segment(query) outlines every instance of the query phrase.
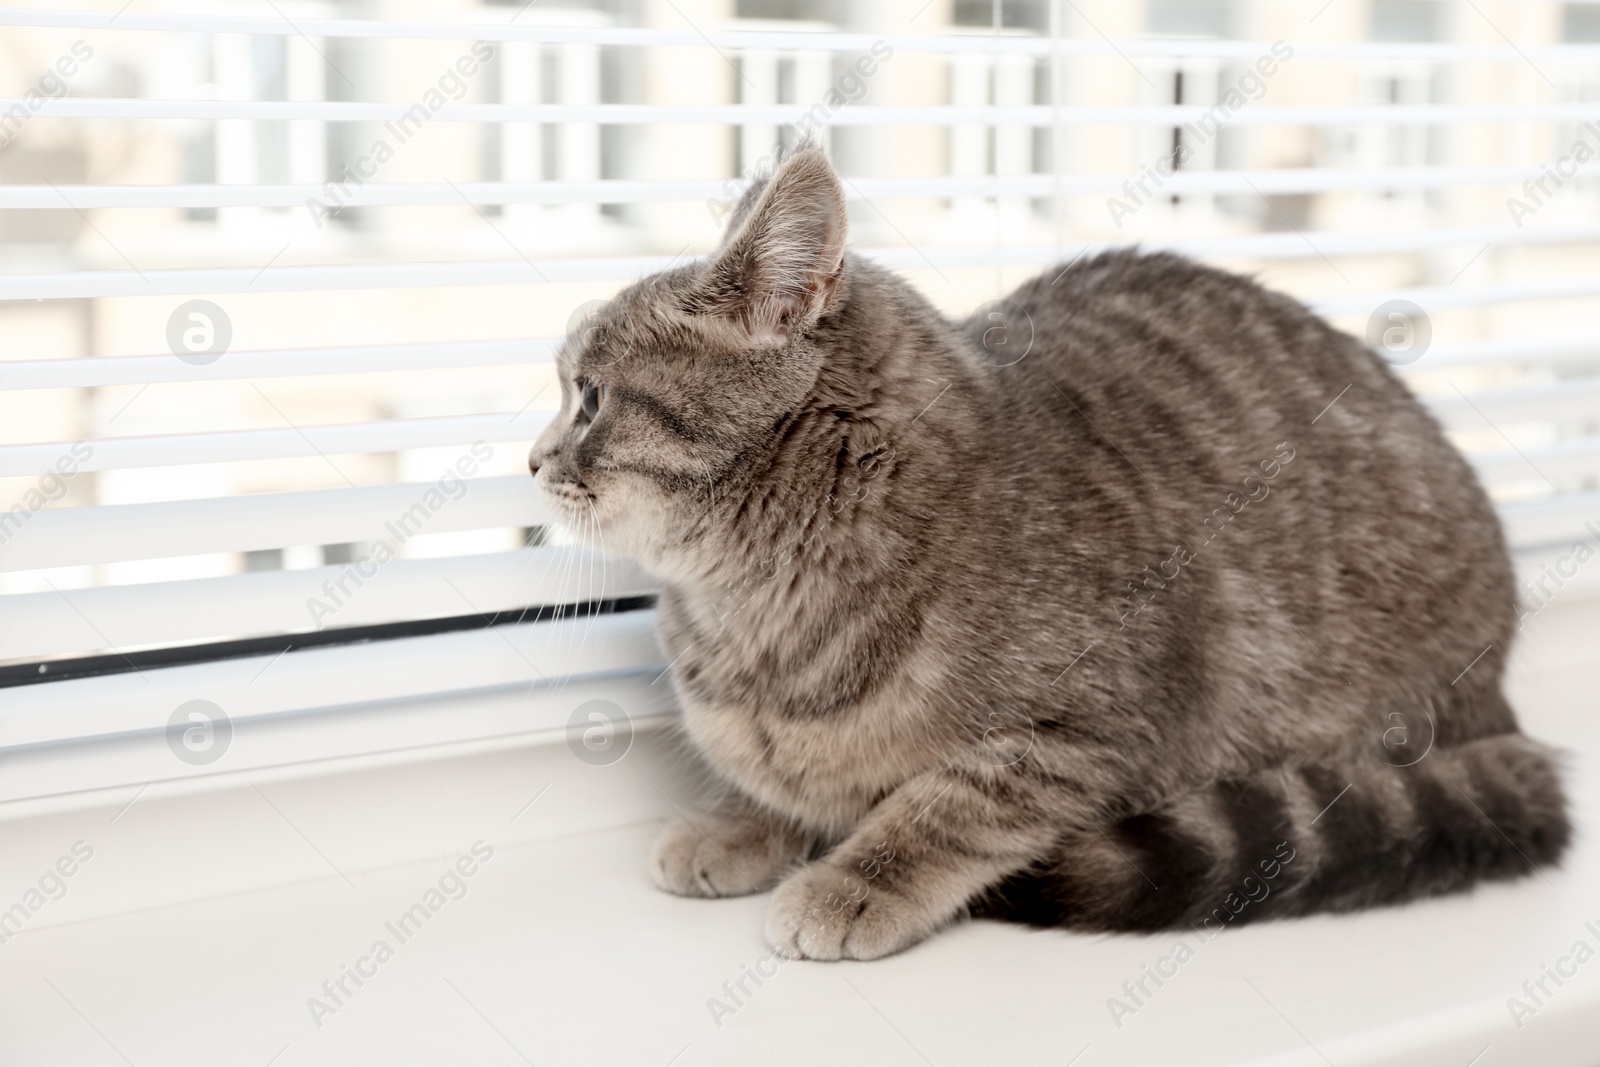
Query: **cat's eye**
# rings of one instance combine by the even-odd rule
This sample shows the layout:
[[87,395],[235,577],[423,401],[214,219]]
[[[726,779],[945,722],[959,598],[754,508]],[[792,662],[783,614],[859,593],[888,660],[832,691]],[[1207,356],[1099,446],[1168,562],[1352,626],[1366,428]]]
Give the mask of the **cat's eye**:
[[589,384],[583,388],[581,397],[582,409],[585,418],[591,421],[596,417],[607,396],[607,387],[600,384]]

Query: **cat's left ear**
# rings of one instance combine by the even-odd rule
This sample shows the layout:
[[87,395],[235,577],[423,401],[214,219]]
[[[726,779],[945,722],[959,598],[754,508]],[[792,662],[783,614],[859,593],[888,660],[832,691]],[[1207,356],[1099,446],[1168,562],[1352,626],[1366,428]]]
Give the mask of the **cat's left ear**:
[[758,344],[778,344],[825,313],[837,300],[843,275],[847,220],[845,200],[839,180],[821,149],[808,145],[792,153],[771,177],[711,262],[697,304],[738,324]]

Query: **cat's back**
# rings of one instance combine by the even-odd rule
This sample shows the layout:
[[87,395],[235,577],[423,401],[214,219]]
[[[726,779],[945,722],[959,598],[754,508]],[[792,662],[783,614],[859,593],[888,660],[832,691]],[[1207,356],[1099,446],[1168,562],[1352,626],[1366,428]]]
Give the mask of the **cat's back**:
[[[1301,605],[1311,616],[1367,618],[1366,636],[1342,635],[1353,644],[1372,644],[1372,619],[1406,619],[1380,635],[1388,644],[1402,643],[1463,617],[1475,620],[1457,627],[1468,658],[1492,640],[1504,644],[1511,620],[1512,576],[1497,518],[1474,473],[1421,403],[1377,355],[1300,304],[1251,280],[1170,254],[1118,251],[1045,272],[961,325],[998,393],[1009,398],[1017,460],[1010,473],[1017,510],[1038,516],[1034,544],[1052,519],[1051,499],[1084,499],[1086,486],[1110,486],[1090,499],[1118,501],[1116,523],[1098,506],[1074,513],[1095,529],[1083,537],[1113,555],[1130,576],[1181,538],[1202,557],[1188,571],[1217,575],[1217,597],[1228,572],[1249,575],[1248,596]],[[1026,341],[1026,355],[997,361],[984,343],[1000,311],[1009,342]],[[1375,587],[1366,576],[1382,574],[1398,580]]]
[[[1252,417],[1267,423],[1309,421],[1345,386],[1359,387],[1368,403],[1420,413],[1406,389],[1368,349],[1334,329],[1292,298],[1265,288],[1251,279],[1168,253],[1145,254],[1131,249],[1108,252],[1041,274],[967,321],[966,331],[982,350],[1000,336],[993,329],[998,314],[1011,347],[1004,360],[988,359],[1009,372],[1013,388],[1026,392],[1050,380],[1068,391],[1105,392],[1123,407],[1145,411],[1154,419],[1178,420],[1191,427]],[[1017,359],[1018,343],[1026,344],[1027,356]]]
[[[1493,524],[1492,513],[1469,468],[1419,401],[1376,354],[1293,299],[1244,277],[1170,254],[1123,249],[1045,272],[963,323],[997,390],[1015,400],[1035,437],[1052,436],[1062,399],[1122,451],[1162,455],[1166,467],[1206,493],[1235,480],[1234,469],[1253,467],[1280,442],[1314,446],[1327,482],[1359,480],[1407,491],[1421,480],[1452,491],[1455,515]],[[996,312],[1002,317],[1010,346],[1005,359],[990,359]]]

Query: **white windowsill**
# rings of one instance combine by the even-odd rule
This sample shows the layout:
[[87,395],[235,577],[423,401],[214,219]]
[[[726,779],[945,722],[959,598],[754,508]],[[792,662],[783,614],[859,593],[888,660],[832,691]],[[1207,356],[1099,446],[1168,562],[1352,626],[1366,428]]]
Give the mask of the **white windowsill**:
[[[1514,666],[1512,691],[1529,732],[1578,750],[1571,775],[1581,834],[1564,870],[1418,906],[1233,929],[1206,945],[1118,1029],[1106,1001],[1172,948],[1175,937],[1093,937],[966,923],[897,958],[870,964],[787,963],[718,1027],[707,1003],[768,953],[761,934],[766,900],[680,901],[651,889],[643,865],[657,825],[685,795],[682,773],[661,730],[640,730],[627,757],[607,768],[575,760],[559,731],[502,739],[389,766],[329,765],[328,773],[266,774],[172,787],[107,792],[92,804],[0,821],[0,910],[81,839],[95,851],[23,933],[0,945],[0,1062],[19,1067],[65,1064],[269,1064],[307,1064],[506,1064],[531,1063],[669,1064],[872,1062],[918,1064],[1058,1063],[1103,1064],[1566,1065],[1590,1067],[1600,1058],[1600,959],[1589,962],[1519,1031],[1505,1001],[1582,938],[1600,948],[1583,923],[1600,919],[1600,722],[1591,714],[1594,668],[1590,643],[1600,604],[1553,605],[1530,624]],[[405,945],[385,929],[479,839],[495,854]],[[306,1002],[383,937],[397,950],[319,1029]]]

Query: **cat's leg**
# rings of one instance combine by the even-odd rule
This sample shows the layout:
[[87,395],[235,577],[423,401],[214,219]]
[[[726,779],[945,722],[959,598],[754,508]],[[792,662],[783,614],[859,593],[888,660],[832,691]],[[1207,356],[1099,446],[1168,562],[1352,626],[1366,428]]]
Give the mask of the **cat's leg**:
[[806,858],[814,840],[787,820],[737,793],[723,800],[713,811],[689,815],[670,824],[658,838],[651,859],[651,874],[658,888],[684,896],[717,897],[744,895],[769,889],[786,869]]
[[795,958],[868,960],[894,953],[920,941],[959,913],[978,894],[1048,853],[1062,830],[1061,798],[1031,774],[1014,767],[947,767],[913,777],[879,803],[849,837],[823,858],[791,874],[778,888],[768,915],[767,936],[775,948]]

